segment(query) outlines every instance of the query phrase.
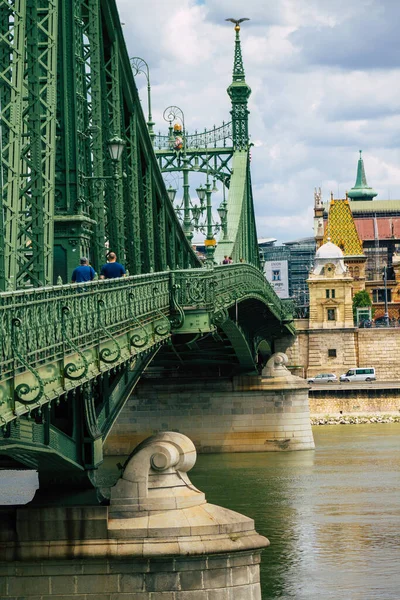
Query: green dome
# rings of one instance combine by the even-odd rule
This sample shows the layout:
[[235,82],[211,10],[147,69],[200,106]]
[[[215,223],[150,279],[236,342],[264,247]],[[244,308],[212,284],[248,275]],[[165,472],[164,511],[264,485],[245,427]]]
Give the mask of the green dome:
[[356,200],[373,200],[374,197],[377,196],[377,192],[372,188],[368,186],[366,178],[362,156],[362,150],[360,150],[360,156],[358,162],[357,175],[356,182],[353,188],[349,191],[347,195],[349,199]]

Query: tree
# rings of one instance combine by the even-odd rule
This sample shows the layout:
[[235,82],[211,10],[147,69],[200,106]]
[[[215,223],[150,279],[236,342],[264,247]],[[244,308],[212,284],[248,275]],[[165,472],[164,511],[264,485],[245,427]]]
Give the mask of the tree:
[[354,294],[353,299],[353,316],[356,321],[357,312],[356,308],[367,307],[371,307],[372,303],[371,297],[370,297],[369,293],[365,290],[361,290]]

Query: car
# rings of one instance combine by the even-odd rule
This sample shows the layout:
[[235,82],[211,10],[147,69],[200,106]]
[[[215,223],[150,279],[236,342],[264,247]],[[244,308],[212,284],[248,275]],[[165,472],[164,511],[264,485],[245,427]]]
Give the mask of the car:
[[344,374],[340,375],[340,382],[364,381],[367,382],[375,381],[376,377],[375,368],[371,367],[356,368],[356,367],[349,370]]
[[375,319],[375,327],[389,327],[390,325],[389,317],[387,316],[382,316]]
[[316,383],[314,384],[323,383],[332,383],[337,382],[337,377],[335,374],[331,373],[321,373],[323,374],[318,374],[313,377],[309,377],[308,379],[308,383]]

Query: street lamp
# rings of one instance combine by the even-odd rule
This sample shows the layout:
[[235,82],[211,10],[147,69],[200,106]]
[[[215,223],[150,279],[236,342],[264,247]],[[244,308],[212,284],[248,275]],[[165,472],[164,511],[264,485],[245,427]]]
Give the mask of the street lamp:
[[[184,114],[178,106],[170,106],[164,110],[163,117],[169,124],[169,144],[171,149],[177,153],[178,161],[182,161],[181,169],[183,174],[183,202],[174,208],[179,217],[183,211],[183,230],[189,242],[193,240],[193,230],[199,230],[206,234],[205,244],[206,254],[206,266],[212,266],[214,262],[214,256],[216,244],[214,234],[222,228],[225,240],[227,236],[227,205],[225,199],[225,186],[223,186],[224,198],[220,206],[217,210],[221,221],[219,224],[214,224],[212,217],[212,203],[211,198],[212,192],[218,191],[215,176],[213,180],[213,188],[211,189],[208,169],[206,186],[200,185],[196,190],[200,205],[191,202],[189,191],[189,175],[190,167],[187,152],[187,144]],[[174,202],[176,190],[170,186],[167,190],[170,201]],[[196,155],[194,169],[199,170],[199,161]],[[205,222],[200,222],[201,217],[205,211],[206,215]]]
[[[123,211],[122,198],[119,193],[119,184],[121,177],[118,171],[121,159],[125,146],[125,141],[115,134],[107,142],[108,151],[113,170],[111,175],[94,175],[90,176],[80,175],[80,179],[83,184],[87,181],[93,182],[99,188],[95,190],[100,192],[100,185],[102,186],[104,182],[110,181],[113,183],[114,207],[117,225],[113,241],[113,244],[118,255],[121,255],[123,249],[121,236],[118,232],[123,228]],[[94,205],[94,212],[98,227],[103,229],[99,229],[100,233],[100,239],[104,240],[104,226],[101,225],[104,212],[104,200],[103,195],[99,193],[95,193],[93,207]],[[104,241],[95,244],[95,265],[100,266],[104,249]]]
[[118,135],[114,135],[108,140],[107,145],[111,162],[113,166],[113,175],[102,176],[88,176],[82,175],[81,177],[84,181],[88,180],[93,181],[113,180],[117,187],[120,176],[118,173],[118,168],[122,155],[124,149],[126,144]]
[[130,60],[131,66],[135,76],[139,74],[144,74],[146,78],[147,82],[148,108],[148,118],[147,125],[152,144],[154,139],[155,135],[153,128],[154,124],[155,124],[152,119],[151,106],[151,91],[149,69],[147,62],[143,59],[139,57],[131,57]]
[[223,241],[226,241],[228,238],[228,233],[227,229],[228,221],[227,219],[228,215],[228,211],[227,204],[225,196],[225,185],[224,183],[222,184],[223,190],[223,200],[218,209],[217,210],[218,213],[220,218],[222,231],[223,235]]
[[107,143],[110,157],[114,164],[120,161],[123,151],[125,147],[125,142],[120,138],[115,134]]
[[220,218],[220,223],[213,223],[212,212],[212,203],[211,199],[212,193],[211,185],[209,181],[208,175],[205,188],[201,186],[196,190],[200,201],[202,212],[204,209],[204,199],[206,199],[206,223],[196,227],[202,231],[206,230],[205,249],[206,257],[205,266],[212,267],[214,263],[214,257],[216,245],[216,240],[214,236],[220,229],[224,229],[226,225],[227,209],[221,204],[217,211]]
[[167,189],[167,194],[172,205],[174,201],[177,191],[177,190],[170,185]]
[[193,236],[193,229],[190,216],[191,208],[189,189],[189,171],[190,169],[186,152],[186,137],[184,115],[183,111],[178,106],[170,106],[165,109],[163,115],[164,120],[169,123],[169,133],[170,143],[173,149],[178,153],[182,152],[183,191],[183,230],[190,243]]

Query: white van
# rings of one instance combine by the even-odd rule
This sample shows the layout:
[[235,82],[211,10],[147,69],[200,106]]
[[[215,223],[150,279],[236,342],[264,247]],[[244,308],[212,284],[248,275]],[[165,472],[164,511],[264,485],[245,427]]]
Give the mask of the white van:
[[347,373],[340,376],[340,380],[341,382],[374,381],[376,381],[375,368],[367,368],[353,368],[347,371]]

